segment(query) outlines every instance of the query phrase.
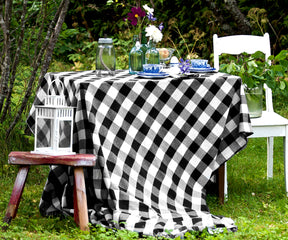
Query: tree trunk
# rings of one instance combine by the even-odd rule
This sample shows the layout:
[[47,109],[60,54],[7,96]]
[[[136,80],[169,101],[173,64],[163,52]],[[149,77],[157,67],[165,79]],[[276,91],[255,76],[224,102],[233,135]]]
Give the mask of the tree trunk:
[[[249,22],[242,12],[240,10],[235,0],[224,0],[224,7],[227,11],[227,13],[226,12],[224,13],[222,5],[221,6],[217,6],[216,2],[213,0],[206,0],[206,2],[209,6],[209,7],[213,12],[213,13],[216,18],[216,22],[218,22],[222,30],[226,33],[230,35],[233,34],[251,34],[251,27]],[[233,18],[237,24],[237,30],[233,29],[229,23],[225,22],[226,21],[226,17],[224,16],[228,13],[232,18]]]
[[242,12],[240,10],[237,4],[236,0],[225,0],[226,4],[225,3],[225,7],[231,14],[231,15],[234,19],[238,27],[239,32],[237,33],[240,34],[247,34],[247,35],[251,34],[251,27],[249,22]]
[[62,0],[64,1],[60,4],[63,5],[61,10],[59,14],[58,22],[56,24],[55,30],[52,35],[52,36],[48,45],[48,48],[45,57],[41,72],[38,83],[39,82],[40,84],[40,82],[46,73],[49,67],[52,57],[53,51],[59,35],[66,16],[69,4],[70,1],[68,0]]
[[10,72],[11,56],[10,57],[11,51],[10,30],[10,19],[12,11],[12,0],[6,0],[5,3],[5,10],[4,17],[3,19],[2,12],[1,10],[0,15],[0,23],[4,36],[4,52],[3,50],[4,56],[4,60],[2,65],[1,66],[1,70],[0,89],[0,113],[2,110],[3,104],[7,94],[8,89],[8,85]]
[[[43,0],[41,5],[42,7],[41,11],[38,13],[41,21],[38,27],[38,18],[35,22],[36,24],[35,29],[37,29],[36,43],[32,44],[35,50],[30,62],[32,69],[22,102],[14,117],[10,122],[9,128],[6,132],[6,139],[8,138],[14,128],[21,118],[23,113],[26,108],[34,86],[41,81],[48,69],[52,58],[53,51],[62,27],[67,11],[69,3],[69,0],[62,0],[61,4],[59,5],[54,17],[51,21],[48,27],[46,25],[50,13],[46,11],[49,1]],[[11,93],[13,92],[13,88],[17,66],[21,57],[21,49],[25,36],[25,23],[29,17],[25,12],[25,4],[28,0],[24,0],[23,6],[23,10],[19,28],[20,35],[13,38],[18,39],[17,48],[15,51],[14,56],[13,67],[10,66],[11,62],[10,50],[11,46],[10,31],[10,22],[12,18],[12,0],[6,0],[5,11],[5,17],[2,16],[0,11],[0,22],[4,37],[4,42],[5,42],[3,50],[5,57],[2,62],[0,87],[1,85],[0,106],[2,111],[3,104],[6,96],[8,96],[1,118],[2,123],[4,121],[11,104]],[[42,36],[45,30],[46,29],[46,37],[42,40]],[[37,78],[38,72],[42,64],[39,78]],[[26,44],[29,42],[26,38]],[[8,88],[8,82],[9,84],[9,91]]]
[[17,68],[19,61],[20,56],[23,42],[25,27],[25,18],[27,7],[27,1],[29,0],[25,0],[23,3],[23,11],[21,17],[21,32],[18,40],[18,44],[15,55],[14,60],[12,65],[11,74],[10,83],[9,87],[5,104],[2,114],[1,119],[1,123],[3,123],[11,103],[11,98],[15,80]]

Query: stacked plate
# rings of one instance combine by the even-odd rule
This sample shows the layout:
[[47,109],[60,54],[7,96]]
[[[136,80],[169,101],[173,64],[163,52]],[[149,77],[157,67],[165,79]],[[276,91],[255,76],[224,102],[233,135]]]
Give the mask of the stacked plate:
[[207,67],[203,68],[189,68],[189,70],[190,72],[199,73],[213,72],[217,69],[210,67]]
[[140,72],[136,74],[139,75],[137,76],[144,78],[156,79],[160,79],[165,78],[169,76],[169,74],[165,72],[154,73]]

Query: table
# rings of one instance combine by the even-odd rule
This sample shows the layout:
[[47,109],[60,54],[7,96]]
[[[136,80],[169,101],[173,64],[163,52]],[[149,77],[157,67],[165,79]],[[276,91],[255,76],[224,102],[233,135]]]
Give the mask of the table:
[[[178,236],[189,230],[201,231],[206,228],[211,229],[226,228],[232,231],[238,230],[232,219],[211,214],[207,205],[205,188],[214,172],[225,162],[246,146],[248,136],[252,134],[249,115],[241,79],[239,77],[220,73],[193,74],[174,78],[170,77],[163,79],[142,79],[125,71],[117,71],[116,75],[99,77],[93,71],[73,72],[47,73],[41,84],[27,120],[29,126],[34,130],[34,105],[42,103],[49,84],[56,78],[64,83],[68,105],[76,106],[73,150],[80,153],[93,153],[98,157],[94,169],[85,169],[85,176],[89,216],[89,221],[93,224],[101,224],[108,227],[123,228],[146,235],[165,235],[168,230],[172,236]],[[71,168],[52,165],[40,203],[40,213],[45,216],[62,214],[66,215],[73,214],[73,174]],[[53,89],[57,92],[60,87],[56,84]],[[45,126],[41,126],[45,137]]]

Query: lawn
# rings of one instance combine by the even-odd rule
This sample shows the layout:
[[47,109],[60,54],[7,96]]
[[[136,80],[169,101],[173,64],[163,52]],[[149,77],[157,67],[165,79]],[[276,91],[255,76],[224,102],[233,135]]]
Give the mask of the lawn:
[[[228,202],[221,206],[215,196],[208,196],[207,202],[212,214],[221,215],[232,218],[238,227],[238,231],[234,233],[224,233],[217,235],[210,235],[206,233],[191,234],[187,234],[184,239],[288,239],[288,203],[285,192],[284,172],[283,151],[282,138],[275,138],[274,143],[274,176],[272,180],[267,180],[266,159],[266,139],[261,138],[257,139],[252,138],[248,142],[248,146],[242,151],[232,158],[228,163]],[[137,234],[126,231],[114,231],[99,227],[91,227],[91,232],[81,232],[74,223],[73,218],[67,218],[63,219],[55,218],[46,218],[41,216],[38,210],[38,206],[42,191],[49,169],[47,166],[31,168],[17,216],[13,221],[11,225],[6,232],[0,232],[1,239],[116,239],[138,239]],[[2,166],[0,178],[0,211],[2,216],[4,216],[17,172],[17,167],[7,165],[2,158]],[[277,105],[277,111],[287,117],[288,112],[285,105],[285,101],[281,100]],[[157,239],[152,237],[147,237],[146,239]]]

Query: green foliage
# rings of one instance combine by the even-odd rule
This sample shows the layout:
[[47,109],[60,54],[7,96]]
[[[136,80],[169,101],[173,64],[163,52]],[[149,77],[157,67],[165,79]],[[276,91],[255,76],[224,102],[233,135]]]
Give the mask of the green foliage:
[[9,122],[0,123],[0,144],[1,148],[0,155],[0,181],[3,176],[9,175],[9,172],[11,168],[7,164],[8,155],[11,151],[20,150],[26,150],[30,151],[33,147],[34,138],[24,133],[26,126],[25,120],[23,118],[23,120],[19,122],[7,140],[6,137],[6,131],[9,125]]
[[[59,37],[59,40],[56,45],[55,52],[55,58],[59,61],[67,62],[73,66],[71,70],[78,70],[76,71],[85,70],[91,70],[95,69],[96,55],[96,50],[98,45],[98,41],[92,41],[87,38],[88,34],[84,28],[74,29],[69,29],[65,26]],[[133,43],[132,38],[133,32],[127,31],[122,33],[121,34],[121,38],[113,38],[116,55],[116,69],[128,69],[128,56]]]
[[[31,61],[34,54],[39,48],[42,42],[45,37],[46,33],[45,31],[39,32],[40,27],[43,20],[43,24],[49,23],[52,19],[57,8],[61,1],[59,0],[53,1],[48,1],[45,10],[41,8],[43,8],[43,1],[28,1],[27,7],[26,22],[25,21],[26,30],[24,31],[23,44],[21,53],[20,58],[20,63],[27,65],[27,62]],[[18,46],[18,40],[20,35],[21,29],[21,19],[20,19],[23,9],[23,1],[16,0],[18,1],[13,1],[13,12],[11,20],[11,36],[13,40],[11,48],[11,55],[13,56]],[[0,31],[0,35],[1,39],[0,44],[1,50],[4,42],[3,39],[3,31]],[[47,15],[44,19],[44,15],[43,10]]]
[[[212,214],[219,215],[224,215],[233,219],[238,227],[238,231],[234,233],[225,231],[219,234],[211,234],[207,231],[199,232],[187,232],[183,238],[189,240],[196,239],[225,240],[278,239],[288,239],[288,228],[286,223],[288,215],[288,206],[285,191],[283,153],[282,138],[275,138],[274,167],[274,178],[268,181],[266,178],[266,139],[249,139],[248,147],[235,156],[228,162],[228,166],[229,200],[223,205],[219,205],[217,197],[208,194],[207,203]],[[7,239],[76,239],[103,240],[107,239],[126,240],[140,239],[155,240],[162,240],[167,239],[162,237],[140,236],[136,233],[125,230],[108,229],[100,225],[90,226],[90,232],[83,232],[78,229],[74,222],[72,217],[62,218],[47,218],[40,215],[38,209],[39,200],[49,171],[49,166],[39,166],[31,168],[22,199],[17,215],[6,232],[1,232],[1,237]],[[17,167],[5,164],[4,169],[4,174],[0,175],[0,213],[4,216],[17,172]],[[283,110],[283,105],[278,103],[287,102],[287,98],[277,99],[275,109],[278,111],[285,111],[287,117],[288,113],[287,106]],[[15,145],[20,151],[21,147]],[[179,236],[176,240],[181,240]]]
[[[188,58],[186,56],[199,57],[209,59],[213,51],[212,42],[212,37],[214,33],[222,36],[235,34],[239,33],[238,25],[231,15],[231,11],[227,10],[227,3],[224,1],[216,1],[210,6],[204,1],[187,0],[184,5],[182,0],[154,1],[154,13],[158,20],[163,22],[164,26],[163,39],[156,47],[170,47],[178,49],[175,53],[178,57]],[[126,59],[132,46],[132,38],[135,33],[132,26],[123,21],[132,6],[136,6],[137,1],[133,0],[124,1],[120,0],[100,0],[96,3],[92,3],[87,1],[81,2],[74,0],[71,2],[66,21],[66,29],[72,29],[77,30],[71,33],[71,37],[65,35],[55,52],[55,56],[59,57],[64,56],[69,63],[74,62],[81,65],[81,69],[85,69],[92,66],[91,61],[86,62],[85,56],[89,57],[96,53],[91,50],[83,51],[84,46],[89,42],[97,42],[98,38],[106,35],[113,38],[115,43],[119,44],[116,51],[119,62],[123,60],[120,56],[127,55],[124,59]],[[266,0],[265,4],[261,1],[242,0],[237,2],[239,7],[250,23],[252,28],[251,34],[260,35],[267,31],[270,35],[272,46],[272,51],[275,55],[287,47],[288,39],[288,25],[287,8],[283,1]],[[125,61],[120,63],[118,67],[123,68],[128,66]],[[138,1],[142,5],[147,4],[151,6],[150,1]],[[69,47],[65,46],[69,43]]]
[[65,25],[63,27],[55,48],[55,57],[58,61],[69,62],[74,65],[74,70],[89,70],[93,69],[93,63],[95,66],[95,58],[97,43],[96,41],[90,41],[88,37],[88,32],[83,28],[78,28],[70,29]]
[[[249,55],[244,53],[238,57],[232,56],[228,56],[228,60],[226,59],[226,63],[220,65],[220,72],[225,72],[234,75],[240,76],[244,84],[249,88],[253,88],[261,84],[265,83],[275,92],[281,92],[288,95],[288,86],[287,82],[288,76],[288,50],[282,50],[279,54],[275,56],[271,55],[268,59],[269,62],[265,61],[264,53],[259,52]],[[271,64],[268,63],[271,62]]]

